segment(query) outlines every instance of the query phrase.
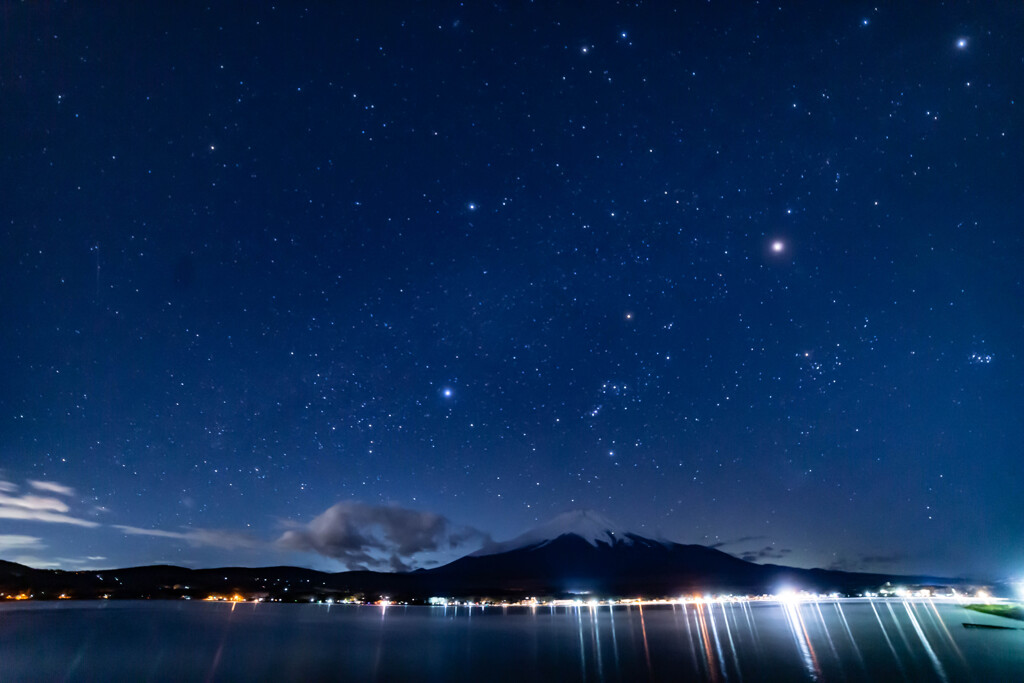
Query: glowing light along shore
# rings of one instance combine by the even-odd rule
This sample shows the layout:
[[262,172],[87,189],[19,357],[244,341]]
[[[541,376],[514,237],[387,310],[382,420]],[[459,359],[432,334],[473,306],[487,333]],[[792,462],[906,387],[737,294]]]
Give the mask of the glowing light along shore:
[[[656,606],[761,603],[776,603],[784,605],[831,603],[862,603],[866,601],[931,601],[963,605],[976,604],[1013,604],[1010,599],[990,597],[986,592],[980,591],[972,595],[955,592],[943,595],[932,595],[924,591],[899,591],[888,595],[873,593],[855,597],[847,597],[836,594],[821,595],[804,592],[788,592],[751,596],[722,595],[682,596],[675,598],[579,599],[566,599],[544,600],[529,598],[520,601],[498,602],[460,600],[437,597],[430,598],[427,603],[433,607],[460,606],[485,608],[490,607],[575,607]],[[364,602],[320,600],[317,604],[382,604],[387,601]],[[387,604],[406,604],[389,602]]]

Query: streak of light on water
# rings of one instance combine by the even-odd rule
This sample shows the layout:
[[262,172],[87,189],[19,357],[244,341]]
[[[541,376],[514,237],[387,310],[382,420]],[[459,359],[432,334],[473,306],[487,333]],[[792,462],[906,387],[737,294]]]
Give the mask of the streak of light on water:
[[693,680],[725,683],[767,680],[856,681],[904,681],[1015,680],[1024,666],[1024,630],[963,628],[961,624],[1006,626],[1008,620],[963,609],[956,600],[913,597],[849,599],[788,596],[775,600],[693,599],[670,602],[617,604],[595,601],[555,605],[490,608],[453,604],[430,607],[331,605],[325,607],[264,604],[250,610],[228,603],[145,603],[0,606],[0,680],[222,680],[323,679],[342,666],[354,679],[511,680],[557,679],[570,681]]

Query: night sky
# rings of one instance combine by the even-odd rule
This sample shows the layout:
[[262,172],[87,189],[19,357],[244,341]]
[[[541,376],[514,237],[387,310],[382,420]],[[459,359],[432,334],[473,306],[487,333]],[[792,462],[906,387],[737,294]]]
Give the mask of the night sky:
[[1017,2],[885,3],[563,3],[499,2],[200,4],[176,3],[4,3],[0,55],[0,323],[0,557],[41,567],[92,568],[167,562],[189,566],[293,564],[328,569],[430,566],[573,509],[592,509],[645,536],[710,545],[750,559],[809,567],[1011,577],[1024,572],[1024,110],[1024,8]]

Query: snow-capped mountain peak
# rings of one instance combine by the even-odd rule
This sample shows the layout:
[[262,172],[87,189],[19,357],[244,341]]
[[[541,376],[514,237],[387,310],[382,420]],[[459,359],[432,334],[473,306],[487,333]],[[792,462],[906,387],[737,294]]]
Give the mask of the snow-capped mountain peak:
[[526,547],[544,544],[565,535],[576,535],[596,547],[600,543],[614,546],[617,542],[632,543],[632,539],[628,536],[626,531],[604,516],[591,510],[578,510],[563,513],[544,523],[510,540],[486,546],[473,554],[477,556],[495,554]]

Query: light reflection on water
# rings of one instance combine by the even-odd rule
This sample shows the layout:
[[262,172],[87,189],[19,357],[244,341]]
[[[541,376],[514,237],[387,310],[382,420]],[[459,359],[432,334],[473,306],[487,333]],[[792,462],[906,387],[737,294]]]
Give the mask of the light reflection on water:
[[520,608],[448,606],[436,607],[182,603],[168,602],[37,603],[0,606],[0,680],[570,680],[702,680],[716,683],[770,680],[845,681],[908,681],[1017,680],[1024,669],[1024,630],[965,629],[962,623],[1017,624],[964,609],[955,603],[929,599],[809,600],[784,599],[777,602],[702,602],[656,606],[592,604]]

